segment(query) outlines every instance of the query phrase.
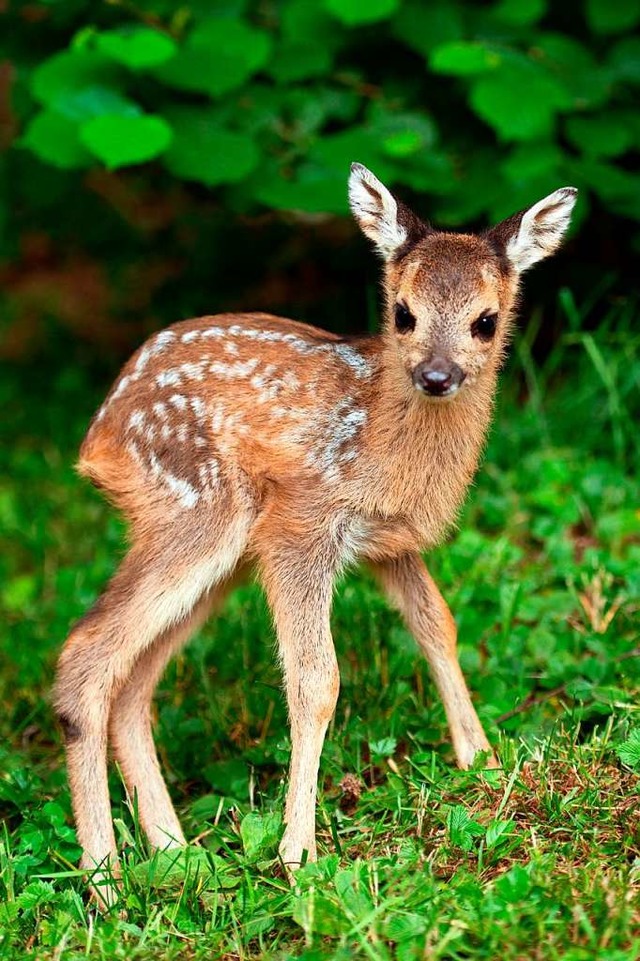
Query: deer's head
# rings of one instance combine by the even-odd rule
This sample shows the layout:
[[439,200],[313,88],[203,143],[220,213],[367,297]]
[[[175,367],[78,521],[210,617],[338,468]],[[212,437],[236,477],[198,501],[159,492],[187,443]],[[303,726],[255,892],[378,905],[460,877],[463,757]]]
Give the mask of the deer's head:
[[484,372],[495,373],[500,363],[509,337],[512,313],[521,276],[529,267],[556,251],[568,226],[578,191],[571,187],[560,188],[525,211],[520,212],[480,235],[435,231],[399,201],[366,167],[353,163],[349,183],[350,208],[364,233],[372,240],[385,263],[384,284],[386,299],[385,336],[414,389],[431,398],[450,398],[482,377]]

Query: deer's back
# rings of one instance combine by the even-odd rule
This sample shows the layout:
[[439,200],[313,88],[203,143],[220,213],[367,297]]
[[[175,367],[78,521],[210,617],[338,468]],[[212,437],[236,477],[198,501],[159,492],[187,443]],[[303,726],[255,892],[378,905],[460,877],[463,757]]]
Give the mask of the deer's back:
[[300,323],[263,314],[212,316],[181,322],[152,336],[129,360],[91,424],[80,453],[79,469],[131,516],[155,501],[188,510],[220,494],[226,485],[256,481],[263,477],[284,481],[303,474],[329,486],[338,482],[357,456],[360,435],[367,422],[367,396],[376,371],[376,348],[373,337],[353,345],[330,333]]

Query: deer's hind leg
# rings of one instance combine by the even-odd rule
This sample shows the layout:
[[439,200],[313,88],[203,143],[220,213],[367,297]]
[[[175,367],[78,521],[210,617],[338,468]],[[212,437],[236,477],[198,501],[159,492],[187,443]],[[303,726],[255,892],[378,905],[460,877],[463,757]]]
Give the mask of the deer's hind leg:
[[54,693],[55,705],[65,732],[68,772],[78,836],[83,852],[81,866],[91,871],[96,897],[106,904],[112,903],[116,894],[109,880],[116,864],[116,846],[110,810],[107,776],[107,730],[113,699],[126,682],[136,662],[153,644],[156,639],[191,616],[200,598],[228,576],[244,551],[250,518],[235,515],[233,523],[217,526],[208,517],[191,515],[187,518],[181,515],[182,527],[154,528],[153,536],[138,539],[96,605],[72,631],[60,655]]
[[220,607],[231,588],[243,578],[244,570],[237,576],[230,577],[206,593],[182,622],[159,637],[137,660],[125,684],[113,699],[109,723],[109,735],[115,758],[121,769],[130,798],[136,800],[139,820],[151,845],[157,848],[180,847],[186,842],[161,772],[152,733],[152,700],[157,685],[169,661],[204,623],[212,611]]

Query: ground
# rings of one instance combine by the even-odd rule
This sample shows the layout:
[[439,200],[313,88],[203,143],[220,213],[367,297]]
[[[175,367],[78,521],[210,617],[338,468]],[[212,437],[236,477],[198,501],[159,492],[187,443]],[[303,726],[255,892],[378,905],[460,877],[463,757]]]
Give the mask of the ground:
[[40,960],[93,958],[356,959],[598,959],[629,961],[640,956],[640,754],[638,613],[640,592],[640,529],[637,436],[640,338],[627,305],[613,306],[591,335],[565,292],[561,317],[567,329],[542,365],[533,362],[529,347],[536,318],[519,337],[505,378],[488,451],[457,532],[427,560],[459,622],[460,656],[482,721],[503,762],[502,772],[459,772],[453,765],[443,713],[412,640],[364,575],[354,571],[338,588],[333,622],[343,682],[340,701],[323,756],[318,819],[320,862],[303,867],[291,889],[276,859],[289,742],[269,619],[258,588],[245,588],[171,666],[157,696],[157,745],[192,847],[180,855],[149,855],[115,770],[111,789],[124,861],[124,912],[97,917],[85,902],[60,741],[48,697],[57,652],[70,624],[93,600],[122,553],[123,529],[115,515],[71,468],[82,433],[106,389],[75,366],[45,379],[15,368],[0,378],[3,411],[0,495],[0,597],[5,613],[0,631],[0,810],[5,822],[0,844],[0,955],[15,960],[29,951]]

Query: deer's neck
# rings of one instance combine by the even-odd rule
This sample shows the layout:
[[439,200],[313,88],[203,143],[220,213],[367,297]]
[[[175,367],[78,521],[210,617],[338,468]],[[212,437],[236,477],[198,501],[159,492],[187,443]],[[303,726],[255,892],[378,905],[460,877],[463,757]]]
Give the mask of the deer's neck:
[[383,367],[375,394],[371,397],[364,455],[360,462],[361,489],[365,510],[387,517],[402,517],[418,531],[425,546],[438,540],[455,519],[477,468],[491,419],[496,385],[496,371],[488,371],[475,383],[462,388],[460,394],[450,400],[430,400],[422,396],[408,383],[406,374],[391,367]]

